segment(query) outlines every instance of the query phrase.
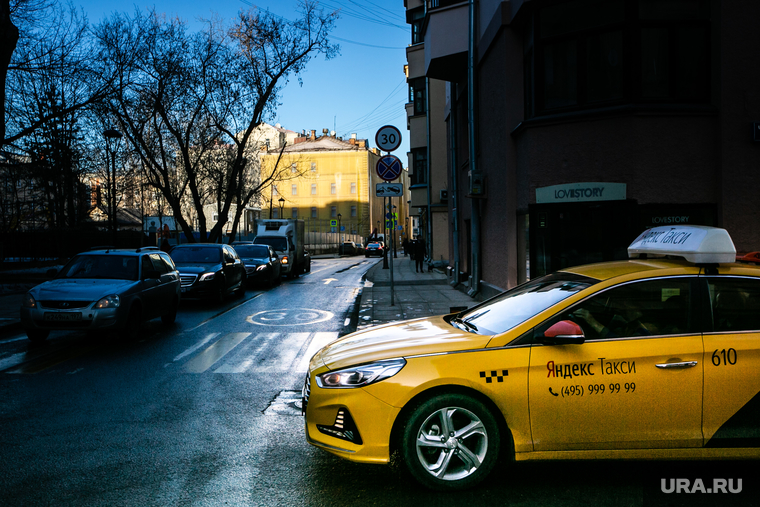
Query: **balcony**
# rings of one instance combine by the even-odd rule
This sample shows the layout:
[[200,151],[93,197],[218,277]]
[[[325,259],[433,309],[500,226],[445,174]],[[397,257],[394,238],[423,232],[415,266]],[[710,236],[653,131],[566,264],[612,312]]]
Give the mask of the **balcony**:
[[426,77],[447,81],[457,81],[466,73],[467,67],[468,45],[468,2],[454,2],[442,0],[433,0],[432,3],[440,6],[431,5],[424,34],[425,70]]

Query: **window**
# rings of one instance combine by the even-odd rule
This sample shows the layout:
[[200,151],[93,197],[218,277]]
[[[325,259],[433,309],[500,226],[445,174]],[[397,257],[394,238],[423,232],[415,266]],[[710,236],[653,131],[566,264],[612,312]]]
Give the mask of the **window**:
[[333,195],[337,193],[337,190],[336,183],[331,183],[331,187],[330,191]]
[[331,218],[336,218],[337,216],[337,207],[335,206],[331,206]]
[[352,194],[356,194],[357,189],[357,185],[356,182],[351,182],[350,187],[350,193]]
[[318,218],[317,209],[316,207],[312,207],[311,210],[311,218],[315,219]]
[[273,185],[273,187],[272,191],[273,195],[279,195],[277,187],[277,185]]
[[311,162],[311,172],[316,172],[317,168],[317,166],[316,162]]
[[633,337],[692,333],[697,331],[689,310],[691,278],[681,277],[630,283],[604,291],[573,307],[539,328],[540,334],[552,324],[560,320],[570,320],[578,324],[583,330],[587,340],[624,337]]
[[317,193],[317,184],[311,184],[311,193],[312,195],[316,195]]
[[426,114],[426,96],[427,94],[425,78],[423,77],[414,79],[409,82],[409,91],[410,95],[409,100],[413,105],[413,114],[416,115]]
[[292,208],[291,218],[296,219],[298,218],[298,208]]
[[731,278],[709,278],[708,283],[713,322],[713,332],[724,332],[753,331],[760,330],[760,281],[751,279]]
[[409,10],[408,15],[411,19],[410,26],[411,24],[411,43],[412,45],[424,42],[422,34],[422,28],[424,20],[425,14],[423,7],[413,9]]
[[291,195],[295,196],[298,195],[297,188],[297,184],[292,184],[291,187]]
[[351,217],[357,217],[357,206],[353,205],[355,206],[351,206]]
[[273,208],[272,213],[272,218],[280,218],[279,215],[279,209],[277,208]]
[[548,5],[537,9],[536,16],[524,33],[525,58],[524,63],[526,113],[531,116],[632,102],[661,103],[705,103],[709,101],[711,64],[710,59],[710,2],[706,0],[572,0]]
[[411,150],[413,165],[413,172],[410,183],[412,185],[420,185],[427,184],[427,147],[415,148]]
[[295,174],[298,172],[297,167],[297,163],[292,163],[291,166],[291,174]]

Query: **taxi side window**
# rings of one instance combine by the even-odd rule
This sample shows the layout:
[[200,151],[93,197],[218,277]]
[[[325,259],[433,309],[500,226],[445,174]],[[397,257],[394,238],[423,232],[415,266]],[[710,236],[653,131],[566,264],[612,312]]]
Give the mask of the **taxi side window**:
[[751,279],[733,278],[718,279],[713,278],[708,280],[709,293],[713,320],[713,331],[721,332],[755,331],[760,329],[760,281]]
[[551,320],[546,327],[560,320],[570,320],[576,323],[582,328],[587,341],[611,338],[652,336],[684,334],[694,331],[690,309],[690,278],[674,278],[631,283],[610,289],[581,302]]

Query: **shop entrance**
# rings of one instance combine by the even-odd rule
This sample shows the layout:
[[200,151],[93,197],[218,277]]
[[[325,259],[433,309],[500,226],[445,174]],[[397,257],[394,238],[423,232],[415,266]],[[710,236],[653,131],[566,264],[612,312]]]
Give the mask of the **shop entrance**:
[[582,264],[627,259],[627,248],[641,231],[638,221],[636,200],[614,201],[548,204],[534,204],[529,207],[530,267],[530,278],[535,278],[568,267]]

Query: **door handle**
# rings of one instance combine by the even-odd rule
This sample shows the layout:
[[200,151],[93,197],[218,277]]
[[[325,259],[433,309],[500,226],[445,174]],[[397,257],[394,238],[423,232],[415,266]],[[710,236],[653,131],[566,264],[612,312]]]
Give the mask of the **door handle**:
[[669,363],[664,363],[656,364],[656,368],[667,369],[677,369],[693,367],[697,365],[697,361],[689,361],[685,362]]

